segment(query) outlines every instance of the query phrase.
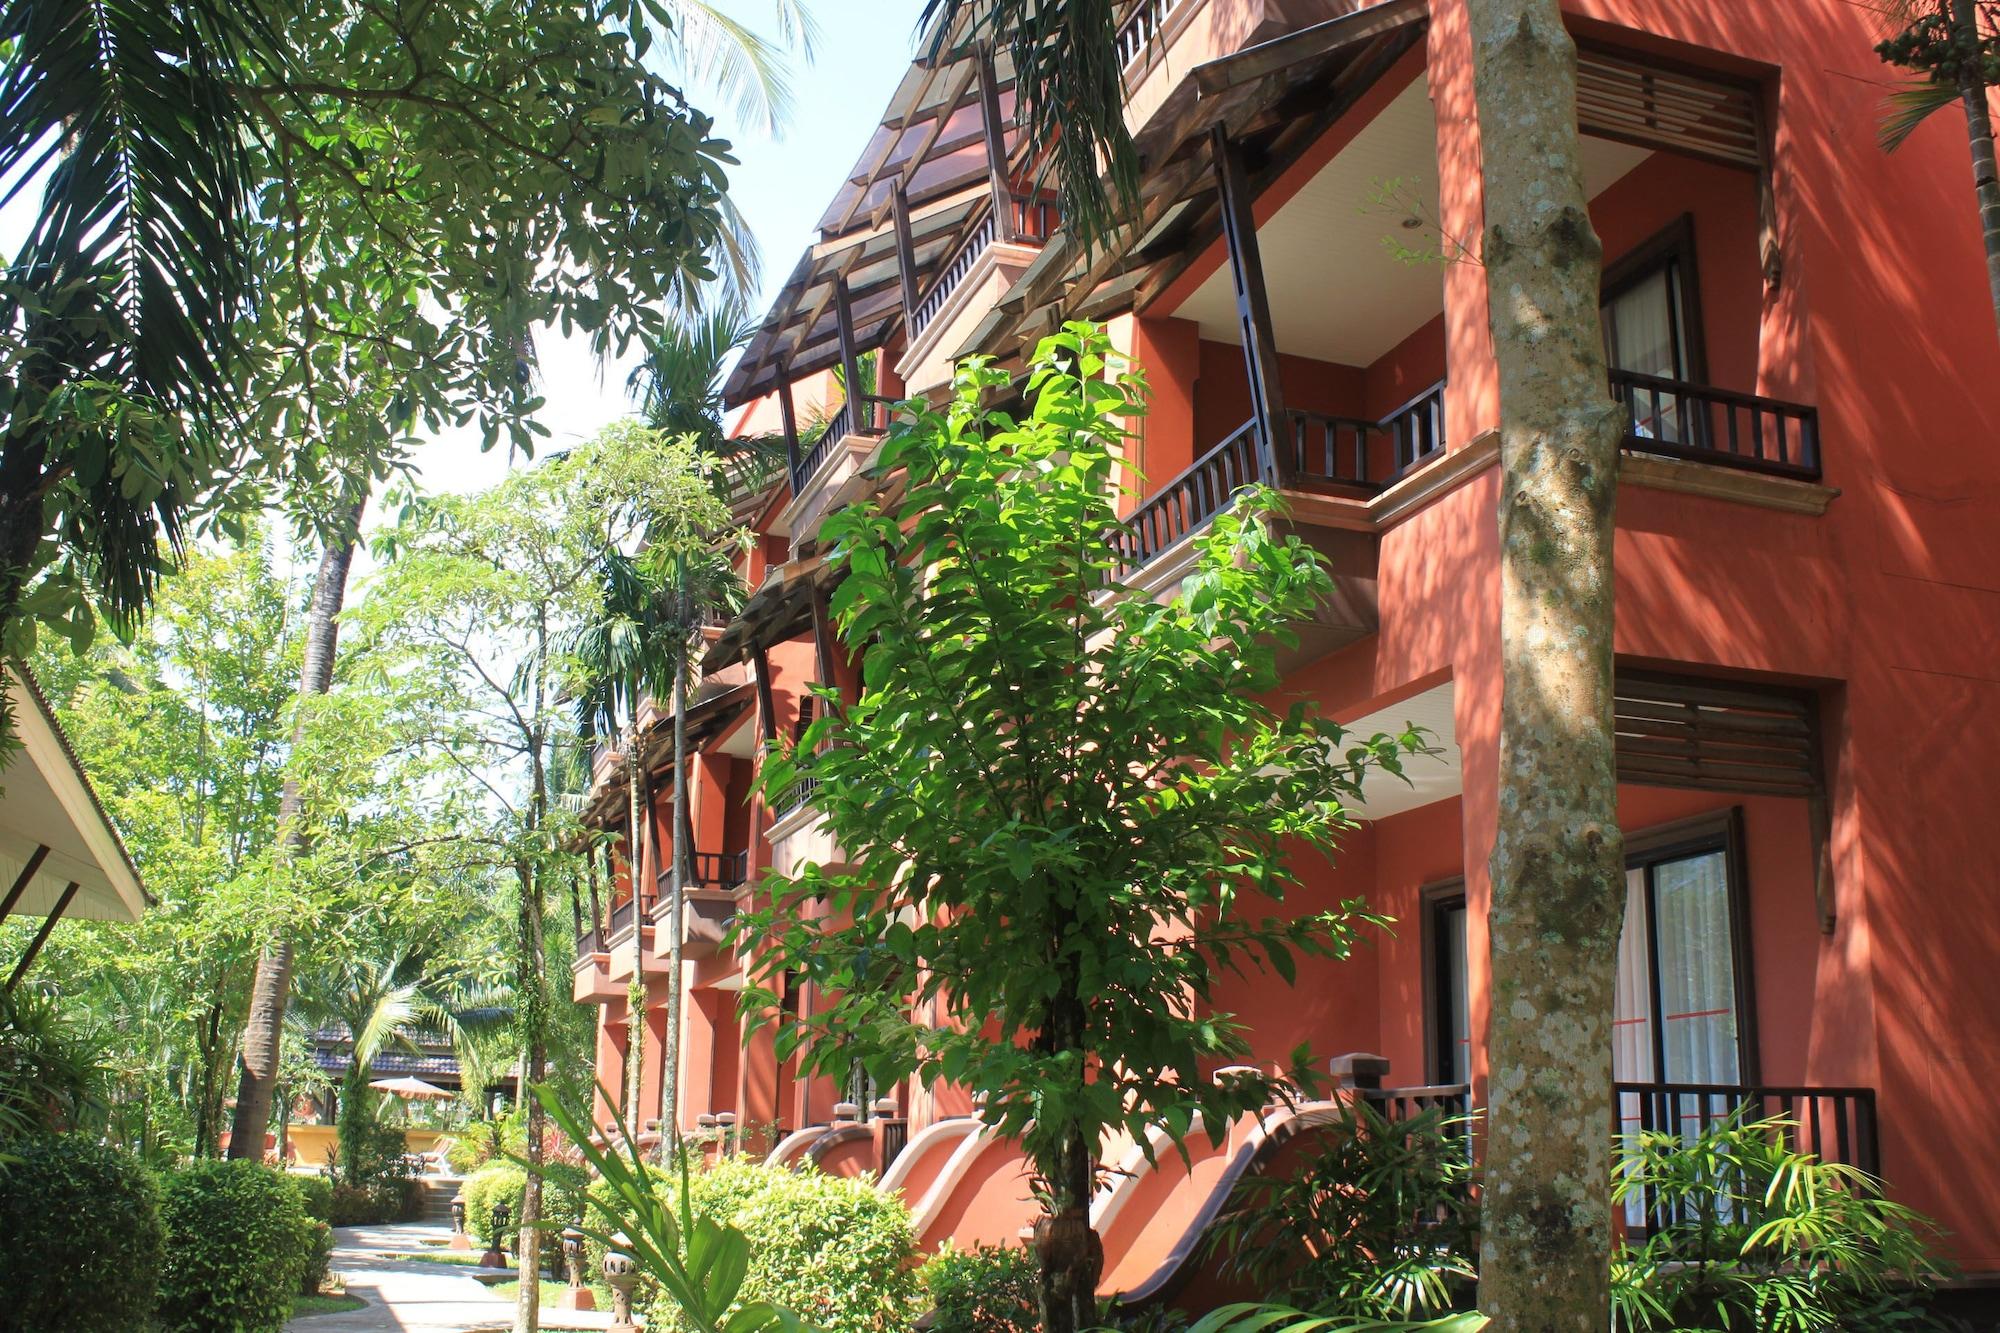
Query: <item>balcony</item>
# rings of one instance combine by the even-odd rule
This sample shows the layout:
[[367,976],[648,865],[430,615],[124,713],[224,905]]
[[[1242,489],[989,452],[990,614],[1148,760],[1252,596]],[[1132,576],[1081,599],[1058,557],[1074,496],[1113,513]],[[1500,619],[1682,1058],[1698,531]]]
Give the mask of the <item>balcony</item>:
[[812,538],[825,515],[856,497],[863,487],[863,476],[889,426],[895,400],[871,394],[844,402],[826,422],[818,438],[808,446],[802,444],[796,463],[791,469],[792,497],[773,529],[792,536],[794,547]]
[[[1291,485],[1304,489],[1350,493],[1362,497],[1379,493],[1440,456],[1446,444],[1442,380],[1377,422],[1296,410],[1286,413],[1287,435],[1278,448],[1290,450]],[[1255,420],[1243,424],[1140,505],[1110,539],[1123,575],[1137,572],[1204,526],[1243,489],[1260,481],[1275,481],[1275,470],[1265,465]]]
[[1005,232],[998,223],[1003,214],[989,205],[941,266],[908,317],[908,345],[895,367],[912,395],[924,395],[950,384],[953,371],[952,358],[1033,261],[1060,225],[1060,211],[1053,200],[1034,196],[1012,197]]
[[1817,414],[1813,407],[1622,370],[1610,372],[1611,394],[1626,412],[1626,454],[1662,457],[1811,482],[1820,480],[1821,466]]

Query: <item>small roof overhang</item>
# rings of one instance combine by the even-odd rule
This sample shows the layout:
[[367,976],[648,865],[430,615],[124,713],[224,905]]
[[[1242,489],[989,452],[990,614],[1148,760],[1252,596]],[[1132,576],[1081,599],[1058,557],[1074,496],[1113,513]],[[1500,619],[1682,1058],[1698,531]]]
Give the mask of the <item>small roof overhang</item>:
[[[10,705],[18,748],[0,760],[0,894],[8,913],[47,918],[56,908],[72,883],[78,887],[63,911],[64,917],[136,922],[150,902],[139,876],[47,702],[25,667],[9,664],[0,669],[0,681]],[[22,887],[21,876],[39,856],[39,863]]]
[[[847,283],[857,352],[886,343],[902,322],[902,277],[892,208],[899,187],[907,204],[912,243],[913,285],[921,298],[956,256],[969,228],[985,217],[992,203],[978,50],[962,44],[911,63],[863,151],[819,222],[820,240],[803,254],[724,383],[723,400],[733,407],[772,391],[782,382],[839,364],[840,354],[834,299],[836,284]],[[995,92],[1007,161],[1014,165],[1026,144],[1014,125],[1013,69],[1005,49],[992,52]]]
[[811,625],[813,603],[820,589],[832,581],[833,573],[821,556],[810,556],[768,569],[765,579],[745,603],[741,611],[712,643],[701,664],[704,671],[712,672],[747,658],[756,648],[768,648],[798,636]]

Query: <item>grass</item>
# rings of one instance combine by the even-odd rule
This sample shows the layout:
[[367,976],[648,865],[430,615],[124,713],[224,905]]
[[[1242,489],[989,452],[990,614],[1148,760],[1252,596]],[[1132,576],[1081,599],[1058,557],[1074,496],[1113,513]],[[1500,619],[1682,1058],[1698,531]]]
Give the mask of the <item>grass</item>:
[[396,1252],[385,1257],[398,1259],[434,1263],[480,1267],[483,1251],[448,1251]]
[[[542,1308],[555,1308],[562,1293],[566,1288],[565,1284],[544,1278],[539,1289],[539,1303]],[[494,1294],[512,1302],[517,1300],[519,1281],[508,1281],[496,1284],[488,1289]]]
[[291,1314],[294,1318],[343,1312],[362,1308],[368,1303],[361,1298],[350,1295],[303,1295],[295,1298]]

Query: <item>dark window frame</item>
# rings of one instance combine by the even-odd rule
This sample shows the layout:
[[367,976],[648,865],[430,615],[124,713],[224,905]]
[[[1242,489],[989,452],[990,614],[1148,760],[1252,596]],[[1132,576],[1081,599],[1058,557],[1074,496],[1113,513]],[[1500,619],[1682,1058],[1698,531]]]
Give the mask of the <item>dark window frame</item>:
[[1648,920],[1649,973],[1654,1081],[1664,1081],[1665,1056],[1658,956],[1658,935],[1655,927],[1652,866],[1718,851],[1724,855],[1732,949],[1732,977],[1736,1002],[1739,1083],[1753,1087],[1761,1078],[1743,810],[1739,805],[1635,832],[1626,838],[1626,868],[1646,871],[1645,897]]
[[[1429,1085],[1442,1085],[1449,1082],[1445,1045],[1448,1037],[1445,1011],[1447,998],[1443,993],[1450,970],[1445,955],[1446,939],[1439,922],[1445,911],[1466,906],[1465,880],[1461,876],[1423,886],[1420,890],[1422,973],[1422,993],[1424,997],[1424,1080]],[[1467,1071],[1469,1080],[1471,1060],[1467,1052]],[[1471,981],[1467,967],[1467,987]]]
[[1600,281],[1599,310],[1657,274],[1667,273],[1669,284],[1678,286],[1678,301],[1669,300],[1669,314],[1676,347],[1685,353],[1684,383],[1708,384],[1693,213],[1685,213],[1605,266]]

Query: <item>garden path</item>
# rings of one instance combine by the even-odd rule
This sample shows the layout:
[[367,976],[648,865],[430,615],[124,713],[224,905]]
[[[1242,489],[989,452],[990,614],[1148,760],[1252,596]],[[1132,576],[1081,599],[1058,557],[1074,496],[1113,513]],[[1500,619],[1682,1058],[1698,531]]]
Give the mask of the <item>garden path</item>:
[[[344,1279],[348,1292],[369,1302],[364,1309],[296,1318],[286,1325],[287,1333],[463,1333],[511,1327],[513,1302],[495,1295],[467,1271],[449,1265],[401,1257],[430,1247],[425,1243],[448,1239],[450,1228],[420,1223],[336,1229],[331,1268]],[[541,1322],[543,1329],[608,1329],[611,1322],[608,1312],[573,1312],[543,1308]]]

